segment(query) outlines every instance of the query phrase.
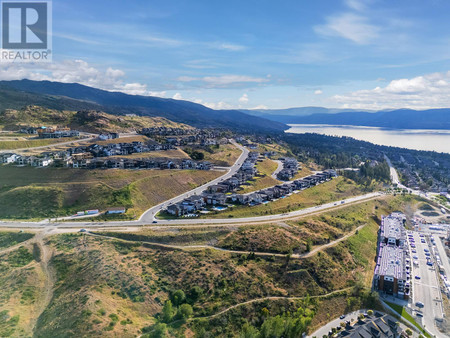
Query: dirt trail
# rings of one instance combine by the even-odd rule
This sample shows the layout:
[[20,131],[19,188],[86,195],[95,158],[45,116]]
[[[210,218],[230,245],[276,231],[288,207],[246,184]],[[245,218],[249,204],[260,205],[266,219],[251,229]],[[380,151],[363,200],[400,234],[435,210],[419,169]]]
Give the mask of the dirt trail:
[[39,305],[37,309],[36,321],[33,328],[33,332],[34,332],[37,322],[42,314],[50,303],[53,297],[53,290],[55,282],[55,277],[54,273],[49,265],[50,260],[53,256],[53,251],[45,244],[44,239],[52,232],[53,228],[47,228],[42,231],[36,234],[34,242],[39,246],[41,257],[40,265],[45,277],[45,282],[43,291],[41,297],[41,299],[38,303]]
[[[253,254],[257,256],[265,256],[286,257],[286,254],[279,253],[263,252],[255,252],[240,250],[231,250],[210,245],[186,245],[188,246],[166,244],[154,242],[133,240],[127,240],[111,236],[110,236],[89,232],[86,233],[90,235],[102,237],[110,239],[122,241],[127,242],[138,242],[148,244],[155,246],[173,249],[184,250],[210,249],[220,251],[231,253],[242,254]],[[292,254],[290,258],[297,259],[307,258],[315,254],[339,243],[344,240],[353,235],[358,231],[362,229],[366,224],[363,224],[344,236],[336,240],[326,244],[318,246],[311,251],[306,253],[300,254]]]
[[[213,315],[205,317],[199,317],[193,318],[190,320],[205,319],[211,319],[219,316],[229,311],[238,307],[250,304],[267,300],[301,300],[306,298],[307,296],[296,297],[294,296],[291,297],[287,296],[270,296],[266,297],[254,299],[244,302],[236,304],[225,309]],[[308,296],[310,299],[327,297],[335,294],[350,290],[353,288],[351,287],[343,289],[336,290],[326,294],[313,296]]]

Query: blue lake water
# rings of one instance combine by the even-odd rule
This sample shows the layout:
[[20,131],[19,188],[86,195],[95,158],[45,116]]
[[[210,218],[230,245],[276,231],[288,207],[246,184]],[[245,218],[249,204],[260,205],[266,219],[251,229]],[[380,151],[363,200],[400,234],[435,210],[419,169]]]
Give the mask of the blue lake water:
[[374,127],[356,126],[324,125],[312,124],[290,124],[290,129],[285,132],[291,133],[315,133],[334,136],[346,136],[380,145],[392,146],[420,150],[427,150],[441,152],[450,153],[450,130],[429,130],[395,129],[387,129]]

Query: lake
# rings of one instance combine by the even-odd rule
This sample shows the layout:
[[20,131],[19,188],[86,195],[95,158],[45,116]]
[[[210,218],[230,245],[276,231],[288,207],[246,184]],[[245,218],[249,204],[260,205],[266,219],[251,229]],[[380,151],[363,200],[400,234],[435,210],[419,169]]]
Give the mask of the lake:
[[450,130],[427,130],[405,129],[389,129],[373,127],[359,126],[325,125],[311,124],[290,124],[290,129],[285,132],[291,133],[314,133],[335,136],[346,136],[380,145],[392,146],[420,150],[427,150],[441,152],[450,153]]

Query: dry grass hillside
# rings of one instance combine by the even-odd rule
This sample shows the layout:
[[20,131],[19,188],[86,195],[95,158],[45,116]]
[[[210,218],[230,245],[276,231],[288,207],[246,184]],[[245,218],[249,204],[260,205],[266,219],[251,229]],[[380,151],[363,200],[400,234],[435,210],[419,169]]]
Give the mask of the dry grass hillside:
[[130,132],[148,127],[173,127],[190,129],[192,127],[182,124],[173,122],[165,118],[161,117],[127,116],[122,116],[108,114],[100,111],[63,111],[45,108],[37,106],[27,106],[19,110],[11,109],[0,113],[0,129],[9,130],[19,130],[21,126],[31,126],[35,127],[46,126],[65,126],[82,131],[99,133],[100,132]]
[[[376,296],[369,292],[376,250],[376,238],[381,215],[410,206],[413,210],[419,202],[409,196],[388,196],[381,200],[368,202],[315,216],[308,216],[280,227],[278,242],[270,243],[261,238],[256,252],[270,250],[270,244],[277,253],[295,236],[302,240],[290,227],[302,231],[312,230],[321,231],[326,225],[337,230],[338,236],[352,234],[340,242],[300,259],[288,255],[276,256],[233,253],[221,250],[200,248],[199,244],[215,245],[225,238],[241,246],[254,229],[243,226],[243,231],[235,226],[231,227],[182,229],[146,229],[135,232],[110,232],[97,234],[121,237],[116,239],[77,233],[58,234],[48,237],[45,245],[53,255],[49,263],[54,275],[51,300],[37,320],[33,315],[40,304],[39,287],[46,285],[35,259],[40,256],[25,244],[9,253],[1,253],[2,284],[0,310],[0,329],[3,336],[27,336],[32,334],[37,337],[115,337],[154,336],[158,331],[170,337],[214,336],[225,337],[238,335],[246,321],[259,328],[263,322],[287,311],[294,313],[299,309],[308,309],[307,325],[311,330],[340,313],[361,307],[373,307],[377,305]],[[273,237],[273,226],[260,226],[261,236]],[[176,249],[162,246],[158,243],[182,245],[198,245],[192,248]],[[358,224],[364,225],[356,233],[350,232]],[[169,298],[172,305],[168,307]]]

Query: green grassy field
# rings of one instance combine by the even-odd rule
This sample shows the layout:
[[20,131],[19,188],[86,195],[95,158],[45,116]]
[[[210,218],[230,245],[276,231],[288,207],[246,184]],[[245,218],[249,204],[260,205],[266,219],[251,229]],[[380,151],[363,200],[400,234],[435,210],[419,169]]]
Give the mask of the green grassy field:
[[81,210],[94,209],[104,210],[109,207],[118,206],[124,206],[128,208],[128,218],[139,217],[142,212],[148,208],[161,202],[209,181],[221,175],[218,171],[194,171],[190,170],[178,171],[146,170],[89,170],[65,168],[41,168],[0,166],[0,204],[4,206],[0,211],[0,218],[9,219],[35,219],[69,215]]
[[343,177],[339,177],[330,181],[308,189],[306,189],[297,194],[293,194],[285,198],[270,202],[267,204],[263,204],[251,207],[247,206],[237,206],[230,208],[223,212],[211,213],[204,217],[213,218],[246,217],[259,216],[283,213],[310,207],[334,201],[337,201],[345,198],[362,194],[362,192],[354,182]]

